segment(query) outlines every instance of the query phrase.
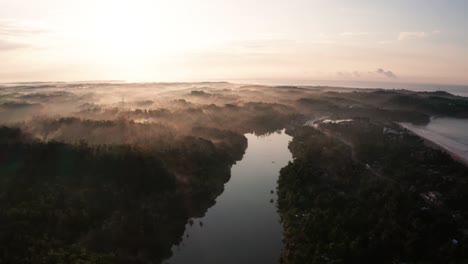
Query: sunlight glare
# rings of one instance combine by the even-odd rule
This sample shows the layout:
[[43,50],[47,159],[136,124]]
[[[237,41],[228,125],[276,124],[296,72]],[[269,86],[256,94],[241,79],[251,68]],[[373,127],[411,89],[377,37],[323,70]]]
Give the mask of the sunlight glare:
[[153,59],[164,56],[176,51],[178,39],[171,32],[167,24],[168,20],[162,11],[164,7],[159,1],[128,1],[120,0],[118,1],[103,1],[95,5],[95,14],[87,27],[91,28],[88,40],[91,45],[90,49],[103,59],[110,63],[142,63],[146,60]]

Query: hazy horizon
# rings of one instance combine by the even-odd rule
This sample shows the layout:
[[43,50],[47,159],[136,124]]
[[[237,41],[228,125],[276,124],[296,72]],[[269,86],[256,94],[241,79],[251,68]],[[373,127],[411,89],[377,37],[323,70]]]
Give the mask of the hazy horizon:
[[[468,83],[454,84],[449,83],[423,82],[376,81],[360,80],[342,80],[320,79],[251,79],[244,79],[242,78],[232,79],[214,78],[198,79],[194,78],[190,79],[146,80],[136,80],[114,79],[94,79],[58,80],[39,80],[17,81],[0,81],[0,84],[23,84],[46,83],[130,83],[205,83],[203,82],[211,83],[222,82],[251,85],[270,85],[277,86],[286,85],[309,86],[334,86],[344,88],[359,88],[354,86],[360,83],[364,85],[360,88],[370,88],[364,84],[380,84],[386,86],[404,87],[406,85],[426,85],[441,86],[468,87]],[[372,88],[380,88],[374,85]]]
[[79,0],[0,0],[0,263],[175,264],[233,264],[242,263],[315,264],[338,263],[468,263],[468,0],[288,0]]
[[415,82],[411,83],[401,82],[367,81],[345,80],[283,80],[267,79],[259,80],[252,79],[248,80],[242,79],[233,79],[229,80],[221,79],[203,79],[199,80],[193,79],[191,80],[178,80],[156,81],[138,81],[116,80],[88,80],[66,81],[39,81],[17,82],[0,82],[0,86],[11,85],[33,85],[56,84],[79,84],[104,83],[127,84],[131,84],[152,83],[156,84],[187,83],[227,83],[245,85],[285,86],[316,87],[328,87],[347,88],[354,89],[358,88],[363,89],[380,89],[399,90],[422,91],[445,91],[460,96],[468,97],[468,84],[422,83]]
[[389,2],[364,0],[356,1],[312,1],[298,0],[286,3],[282,1],[228,1],[221,4],[215,1],[180,0],[168,2],[143,0],[93,1],[67,1],[45,0],[40,2],[27,0],[0,0],[0,82],[101,80],[156,81],[227,80],[299,80],[362,81],[400,83],[427,83],[467,85],[468,51],[468,19],[464,13],[468,8],[468,2],[460,0],[451,1],[417,0],[409,2],[401,0]]

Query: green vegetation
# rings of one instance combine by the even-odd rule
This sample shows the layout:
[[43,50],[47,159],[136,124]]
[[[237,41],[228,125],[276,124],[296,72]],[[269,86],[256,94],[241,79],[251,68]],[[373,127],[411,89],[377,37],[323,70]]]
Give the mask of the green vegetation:
[[[139,263],[158,262],[171,255],[171,246],[179,242],[189,218],[203,215],[222,191],[224,183],[229,179],[231,163],[241,157],[246,145],[245,138],[233,133],[199,128],[199,133],[213,134],[223,141],[218,148],[205,138],[187,137],[172,143],[172,148],[163,153],[155,153],[149,149],[143,149],[125,145],[90,145],[83,143],[72,145],[56,142],[42,143],[30,138],[19,130],[2,127],[0,131],[0,226],[2,230],[0,237],[0,262],[5,263]],[[182,181],[183,172],[189,180]],[[226,148],[237,154],[226,153]]]
[[350,122],[320,124],[318,129],[304,127],[289,131],[295,138],[289,146],[296,160],[282,169],[278,188],[280,213],[283,220],[285,232],[285,248],[282,255],[282,263],[459,263],[468,259],[468,238],[466,233],[468,212],[467,207],[468,169],[440,151],[426,147],[421,140],[392,125],[361,119]]
[[[468,117],[468,99],[443,92],[413,92],[401,90],[364,90],[327,87],[273,87],[224,83],[197,83],[89,84],[82,83],[0,87],[0,124],[7,126],[0,129],[0,263],[159,263],[171,255],[171,247],[181,242],[185,227],[195,217],[202,217],[224,190],[224,184],[229,180],[231,165],[241,159],[247,146],[245,133],[266,134],[285,128],[295,138],[289,146],[295,160],[282,169],[278,188],[278,204],[285,231],[285,246],[281,261],[287,263],[457,263],[468,261],[468,203],[467,168],[440,151],[429,148],[421,139],[400,128],[395,122],[427,124],[431,117]],[[322,118],[354,120],[340,123],[322,122]],[[317,128],[303,126],[314,122]]]

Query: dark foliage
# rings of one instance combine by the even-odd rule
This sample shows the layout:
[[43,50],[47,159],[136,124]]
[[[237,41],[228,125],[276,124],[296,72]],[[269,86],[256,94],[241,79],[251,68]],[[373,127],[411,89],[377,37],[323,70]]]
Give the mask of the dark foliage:
[[398,134],[383,133],[384,125],[363,119],[351,122],[323,124],[319,130],[305,127],[290,131],[294,137],[290,148],[296,160],[282,169],[278,188],[280,213],[282,217],[285,233],[285,246],[282,256],[282,263],[458,263],[468,260],[468,239],[466,235],[468,190],[467,179],[468,169],[440,151],[429,148],[418,138],[398,129]]
[[[223,153],[224,149],[217,147],[210,141],[199,138],[189,137],[174,143],[171,151],[155,154],[151,151],[124,145],[88,145],[84,143],[73,145],[55,142],[41,143],[27,138],[20,130],[3,127],[0,131],[0,253],[0,262],[5,263],[143,263],[158,262],[171,255],[171,246],[179,242],[189,217],[202,215],[214,203],[214,199],[222,192],[224,183],[229,179],[229,169],[234,160],[231,155]],[[229,148],[237,148],[236,153],[243,152],[244,144],[233,144]],[[191,180],[179,183],[182,172]],[[215,131],[218,137],[223,137],[222,132]],[[184,164],[183,168],[172,167]],[[225,139],[229,136],[241,137],[231,133]]]

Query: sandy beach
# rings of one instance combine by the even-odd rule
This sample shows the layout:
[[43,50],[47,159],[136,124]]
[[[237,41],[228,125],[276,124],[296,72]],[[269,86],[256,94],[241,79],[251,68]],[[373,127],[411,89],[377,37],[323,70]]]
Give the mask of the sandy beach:
[[[441,131],[435,126],[427,125],[429,126],[419,126],[407,123],[398,123],[403,127],[407,129],[413,133],[425,139],[427,144],[433,147],[439,148],[449,154],[455,159],[467,165],[468,165],[468,146],[466,143],[466,139],[461,136],[463,132],[459,126],[454,128],[453,130],[449,130]],[[449,122],[456,119],[445,119]],[[447,122],[444,120],[439,120],[436,122]],[[463,122],[465,121],[459,120],[455,122]],[[466,122],[468,127],[468,119]]]

